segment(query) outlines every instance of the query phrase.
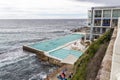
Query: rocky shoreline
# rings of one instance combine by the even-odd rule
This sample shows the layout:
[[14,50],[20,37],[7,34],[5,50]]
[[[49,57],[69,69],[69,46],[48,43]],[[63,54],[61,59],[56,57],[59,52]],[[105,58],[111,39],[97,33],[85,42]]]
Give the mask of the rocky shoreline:
[[57,76],[65,69],[67,69],[66,73],[64,74],[66,74],[66,78],[68,78],[71,72],[72,73],[73,73],[73,69],[74,65],[64,64],[64,65],[57,69],[58,70],[52,71],[54,72],[46,76],[48,77],[44,80],[58,80]]
[[78,28],[75,28],[69,31],[76,32],[86,32],[91,29],[89,28],[91,27],[82,27]]

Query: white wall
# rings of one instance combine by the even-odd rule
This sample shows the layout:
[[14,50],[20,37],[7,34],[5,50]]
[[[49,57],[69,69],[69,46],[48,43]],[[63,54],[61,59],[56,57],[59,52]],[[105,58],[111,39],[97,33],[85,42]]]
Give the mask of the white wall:
[[117,35],[114,45],[113,51],[112,62],[111,73],[110,80],[120,80],[120,19],[119,17],[117,31]]

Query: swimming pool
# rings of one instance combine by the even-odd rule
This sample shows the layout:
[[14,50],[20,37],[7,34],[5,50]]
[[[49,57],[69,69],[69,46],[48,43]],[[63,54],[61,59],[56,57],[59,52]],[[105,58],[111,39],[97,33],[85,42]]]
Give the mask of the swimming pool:
[[72,34],[70,35],[69,35],[56,39],[46,41],[38,43],[37,43],[30,45],[28,45],[32,48],[43,51],[49,51],[54,49],[65,44],[75,40],[81,39],[80,38],[84,36],[81,34]]
[[49,53],[49,55],[53,56],[60,59],[64,59],[70,55],[72,55],[76,57],[77,58],[79,58],[83,53],[84,52],[73,50],[61,49],[57,50],[56,50]]

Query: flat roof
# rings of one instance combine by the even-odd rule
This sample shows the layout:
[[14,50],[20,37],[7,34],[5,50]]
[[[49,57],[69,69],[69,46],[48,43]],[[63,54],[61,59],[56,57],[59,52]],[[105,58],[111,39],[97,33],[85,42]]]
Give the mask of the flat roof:
[[98,9],[109,8],[120,8],[120,6],[101,6],[99,7],[91,7],[94,9]]

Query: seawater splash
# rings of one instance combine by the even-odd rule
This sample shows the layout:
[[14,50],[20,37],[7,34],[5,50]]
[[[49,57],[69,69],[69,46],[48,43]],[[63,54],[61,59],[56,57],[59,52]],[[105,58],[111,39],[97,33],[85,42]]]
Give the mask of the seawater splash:
[[35,75],[30,78],[29,80],[45,80],[43,79],[47,78],[47,76],[45,72],[41,72],[41,73]]
[[47,75],[48,74],[55,70],[56,68],[57,70],[57,66],[50,64],[47,62],[40,61],[36,56],[37,55],[33,54],[29,53],[30,54],[20,56],[18,57],[13,57],[13,56],[9,58],[3,58],[5,59],[1,60],[0,65],[0,79],[5,80],[28,80],[32,79],[30,80],[36,80],[34,79],[39,80],[43,80]]
[[17,50],[17,48],[15,51],[7,52],[6,55],[2,54],[0,56],[0,67],[2,67],[13,63],[17,63],[17,62],[28,58],[33,56],[37,56],[35,54],[31,54],[27,53],[26,54],[20,49]]

